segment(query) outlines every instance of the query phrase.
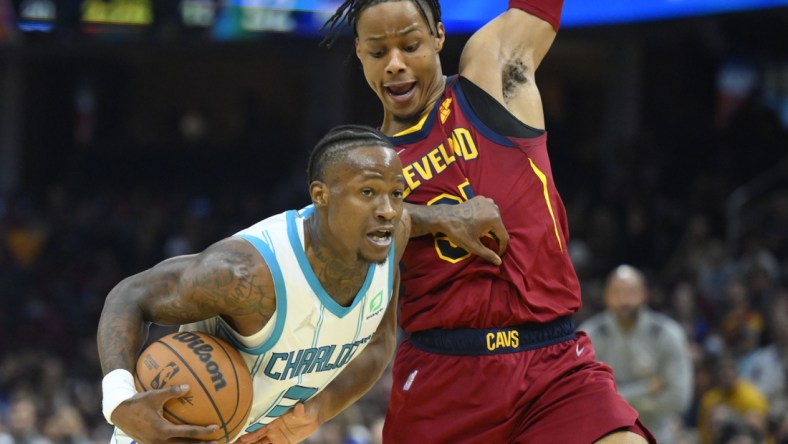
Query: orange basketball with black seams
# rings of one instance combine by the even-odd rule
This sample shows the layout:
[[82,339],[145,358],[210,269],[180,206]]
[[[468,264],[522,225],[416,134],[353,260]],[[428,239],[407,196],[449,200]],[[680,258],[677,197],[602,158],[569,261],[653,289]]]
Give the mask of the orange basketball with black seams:
[[167,388],[175,385],[188,384],[191,388],[185,397],[170,399],[164,406],[164,417],[174,423],[206,426],[213,424],[219,425],[219,430],[205,439],[225,443],[229,442],[239,435],[247,421],[252,404],[253,388],[251,375],[240,353],[227,342],[217,337],[201,332],[177,332],[162,337],[145,348],[137,360],[135,382],[139,391]]

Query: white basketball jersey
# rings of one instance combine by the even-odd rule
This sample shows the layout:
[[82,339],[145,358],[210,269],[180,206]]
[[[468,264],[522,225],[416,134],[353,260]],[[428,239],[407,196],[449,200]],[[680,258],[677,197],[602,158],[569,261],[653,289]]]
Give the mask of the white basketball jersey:
[[250,242],[261,254],[272,273],[276,294],[276,311],[266,326],[254,335],[243,337],[218,317],[181,327],[182,330],[200,330],[221,337],[235,346],[244,357],[254,381],[253,405],[245,432],[251,432],[269,423],[295,405],[316,395],[365,347],[380,323],[389,304],[393,288],[394,266],[394,245],[383,265],[371,264],[364,283],[349,307],[340,306],[324,290],[313,271],[305,255],[303,222],[314,212],[314,207],[309,206],[300,211],[291,210],[264,220],[236,234]]

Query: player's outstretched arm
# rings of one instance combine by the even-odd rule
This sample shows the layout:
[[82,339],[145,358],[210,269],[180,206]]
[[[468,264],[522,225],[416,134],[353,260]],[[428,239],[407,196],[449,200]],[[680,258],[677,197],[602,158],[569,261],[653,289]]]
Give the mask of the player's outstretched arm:
[[162,406],[168,399],[185,395],[189,388],[173,388],[136,394],[132,374],[137,356],[147,336],[148,324],[176,325],[198,321],[222,314],[237,316],[258,312],[267,305],[273,305],[274,298],[264,295],[263,288],[273,288],[265,285],[265,279],[270,280],[270,274],[256,250],[244,240],[231,238],[219,242],[197,255],[180,256],[163,261],[150,269],[125,279],[113,288],[107,297],[98,325],[97,340],[101,364],[105,377],[103,382],[105,418],[134,439],[147,444],[177,441],[181,438],[197,439],[214,431],[216,427],[177,426],[162,418]]
[[559,26],[564,0],[509,0],[509,9],[478,30],[468,41],[460,58],[459,73],[483,89],[502,104],[519,120],[535,128],[544,128],[544,118],[541,100],[535,81],[535,73],[552,44]]
[[[427,234],[443,233],[455,244],[476,255],[496,265],[500,265],[501,261],[500,257],[506,251],[509,241],[509,235],[505,228],[498,208],[492,199],[481,196],[476,196],[465,202],[455,205],[445,204],[426,206],[405,203],[405,206],[411,217],[412,223],[411,237],[416,237]],[[481,242],[481,238],[491,232],[498,242],[498,252],[494,251],[487,247]]]

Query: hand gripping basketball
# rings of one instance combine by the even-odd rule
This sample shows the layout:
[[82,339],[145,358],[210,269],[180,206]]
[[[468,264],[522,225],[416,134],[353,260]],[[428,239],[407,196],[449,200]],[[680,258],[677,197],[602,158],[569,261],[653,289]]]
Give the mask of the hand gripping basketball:
[[[179,435],[227,443],[240,434],[247,421],[252,403],[252,378],[244,361],[239,352],[223,339],[200,332],[178,332],[160,338],[145,349],[138,358],[136,369],[136,384],[139,391],[147,391],[154,398],[150,400],[140,399],[147,409],[155,409],[161,420],[166,420],[173,425],[184,425],[174,429],[162,423],[162,433],[184,433],[188,435]],[[217,426],[208,430],[209,425]]]
[[187,425],[177,425],[165,419],[163,415],[163,408],[165,403],[188,394],[190,388],[186,385],[177,385],[161,389],[142,392],[118,405],[112,415],[112,420],[114,424],[137,442],[149,444],[162,444],[170,442],[179,438],[184,439],[211,441],[210,437],[218,431],[218,425],[201,426]]

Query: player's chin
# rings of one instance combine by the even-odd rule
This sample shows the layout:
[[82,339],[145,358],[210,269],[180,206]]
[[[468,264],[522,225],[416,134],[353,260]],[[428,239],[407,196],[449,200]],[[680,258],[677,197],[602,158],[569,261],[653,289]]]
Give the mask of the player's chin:
[[422,115],[422,111],[419,109],[414,109],[410,107],[406,109],[392,109],[391,114],[393,116],[393,120],[397,122],[402,123],[414,124],[419,121]]
[[421,118],[423,111],[419,104],[415,99],[415,97],[405,102],[400,102],[392,100],[391,97],[387,97],[385,104],[388,112],[396,122],[405,122],[407,123],[415,121]]
[[387,261],[388,257],[388,253],[384,254],[371,254],[363,253],[360,255],[363,260],[367,262],[376,264],[381,265]]
[[379,265],[384,263],[388,258],[390,249],[390,245],[386,246],[373,244],[373,245],[360,251],[359,255],[364,261],[377,264]]

